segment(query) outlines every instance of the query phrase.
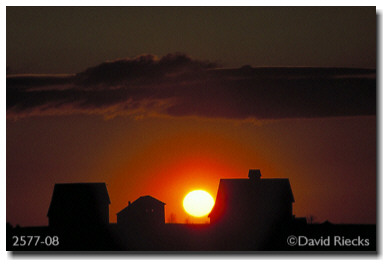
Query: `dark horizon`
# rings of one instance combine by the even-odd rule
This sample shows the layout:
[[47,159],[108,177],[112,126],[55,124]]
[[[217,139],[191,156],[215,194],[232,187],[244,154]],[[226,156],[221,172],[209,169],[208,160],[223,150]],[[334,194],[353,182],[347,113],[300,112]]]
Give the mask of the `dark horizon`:
[[[51,200],[48,210],[47,217],[49,217],[50,212],[52,209],[56,192],[56,188],[61,188],[68,191],[72,192],[72,189],[67,187],[81,187],[83,188],[89,185],[95,185],[98,187],[102,187],[96,185],[104,185],[104,189],[106,189],[106,182],[63,182],[61,183],[55,183]],[[218,184],[232,182],[243,183],[252,181],[256,181],[263,182],[267,181],[268,183],[277,182],[281,180],[285,180],[289,181],[289,178],[261,178],[261,173],[259,172],[258,178],[252,179],[249,173],[249,178],[220,178],[220,183]],[[295,218],[300,219],[304,218],[308,224],[319,224],[326,225],[330,224],[347,225],[354,225],[367,224],[376,225],[376,221],[371,223],[345,223],[329,222],[329,220],[325,218],[325,220],[318,222],[317,216],[311,215],[311,214],[304,216],[297,216],[292,213],[293,211],[290,212],[295,220]],[[211,223],[199,223],[187,222],[191,219],[188,216],[185,222],[170,222],[169,217],[164,214],[164,219],[163,217],[164,224],[174,224],[197,225],[208,225]],[[36,226],[26,225],[22,226],[17,223],[13,224],[7,220],[7,224],[17,227],[43,227],[50,226],[50,221],[48,225],[42,225]],[[110,222],[107,217],[106,224],[117,224],[119,221]],[[124,210],[123,208],[120,212],[114,213],[117,215]],[[107,215],[109,211],[109,207],[107,207]],[[248,212],[254,212],[254,211],[248,209]],[[241,193],[243,197],[246,193]],[[211,213],[207,217],[209,220]],[[69,212],[70,217],[73,213]],[[218,198],[217,194],[213,196]],[[88,198],[84,196],[84,198],[79,197],[83,199]],[[109,202],[111,198],[107,198]],[[128,201],[129,205],[132,202]],[[74,197],[69,196],[70,199]],[[109,191],[107,187],[108,195]],[[291,193],[293,191],[290,189]],[[294,203],[294,198],[292,198]],[[192,216],[192,220],[194,219]]]
[[[138,251],[142,250],[169,251],[179,250],[210,251],[221,251],[225,250],[250,251],[320,250],[324,248],[329,250],[350,251],[351,243],[354,251],[376,251],[376,225],[360,224],[336,224],[326,221],[320,224],[314,222],[314,216],[301,217],[293,214],[293,204],[295,200],[288,178],[263,178],[259,169],[249,169],[248,178],[232,179],[221,179],[219,185],[214,207],[208,215],[210,223],[202,224],[166,222],[165,217],[165,203],[149,195],[139,197],[117,213],[117,223],[109,223],[109,211],[110,199],[105,182],[55,184],[47,216],[49,220],[48,225],[43,227],[14,227],[7,221],[7,250],[28,250],[33,247],[37,250],[54,250],[58,251],[73,250]],[[314,237],[329,238],[319,245],[312,245],[300,240]],[[298,234],[300,239],[296,243],[297,238],[294,234]],[[330,245],[331,235],[333,239]]]

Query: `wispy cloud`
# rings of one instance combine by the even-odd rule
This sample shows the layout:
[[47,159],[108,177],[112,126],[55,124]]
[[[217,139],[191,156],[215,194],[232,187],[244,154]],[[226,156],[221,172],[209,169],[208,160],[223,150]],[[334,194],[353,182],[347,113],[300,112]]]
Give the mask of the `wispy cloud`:
[[151,55],[145,55],[132,59],[121,59],[104,63],[73,75],[23,75],[7,77],[7,118],[16,118],[34,115],[97,114],[107,117],[114,117],[118,115],[126,115],[137,117],[160,115],[169,116],[194,116],[212,118],[245,119],[251,118],[256,119],[302,118],[369,115],[376,114],[376,87],[375,70],[358,69],[306,68],[254,68],[247,66],[237,69],[221,69],[215,63],[195,60],[184,54],[170,54],[161,58]]

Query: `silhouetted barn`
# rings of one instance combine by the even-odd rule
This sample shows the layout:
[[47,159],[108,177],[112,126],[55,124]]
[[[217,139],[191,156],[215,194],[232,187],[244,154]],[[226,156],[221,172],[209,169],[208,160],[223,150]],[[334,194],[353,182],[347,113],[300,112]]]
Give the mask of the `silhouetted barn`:
[[275,178],[269,179],[261,178],[260,170],[249,170],[249,179],[221,179],[219,185],[215,204],[213,209],[209,215],[211,224],[219,224],[228,229],[247,228],[259,229],[264,226],[268,228],[273,225],[277,225],[291,222],[293,218],[292,211],[292,205],[294,198],[288,178]]
[[117,213],[117,224],[121,227],[126,227],[139,225],[146,226],[154,226],[162,224],[165,224],[165,203],[164,203],[153,197],[149,196],[143,196],[132,202],[134,203],[129,202],[127,207]]
[[49,226],[58,228],[83,227],[97,227],[109,224],[109,207],[110,201],[107,189],[105,183],[67,183],[63,184],[55,184],[52,197],[47,216],[49,220]]

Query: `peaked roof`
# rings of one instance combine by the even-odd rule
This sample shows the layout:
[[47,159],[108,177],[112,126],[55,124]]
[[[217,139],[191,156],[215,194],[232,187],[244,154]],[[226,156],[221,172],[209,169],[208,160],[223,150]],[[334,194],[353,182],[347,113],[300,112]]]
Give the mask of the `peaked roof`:
[[116,214],[116,215],[120,215],[125,213],[129,211],[130,213],[131,211],[131,204],[129,204],[129,205],[121,210],[117,213]]
[[131,204],[135,205],[133,204],[150,203],[161,204],[165,205],[165,203],[151,196],[147,195],[146,196],[142,196],[140,197]]
[[132,209],[133,207],[133,205],[138,206],[151,205],[155,204],[162,205],[160,204],[165,205],[165,203],[149,195],[145,196],[142,196],[140,197],[132,203],[129,202],[128,206],[123,209],[117,213],[117,215],[120,214],[124,213]]
[[76,204],[88,202],[99,203],[106,203],[110,204],[110,201],[107,189],[105,183],[62,183],[58,184],[55,184],[50,205],[47,216],[50,216],[56,208],[61,208],[69,204]]
[[221,179],[219,185],[215,205],[209,216],[215,214],[223,208],[228,203],[242,203],[248,202],[252,203],[266,199],[270,200],[275,199],[285,199],[291,202],[295,202],[290,183],[288,178],[272,178],[252,179],[244,178],[242,179]]

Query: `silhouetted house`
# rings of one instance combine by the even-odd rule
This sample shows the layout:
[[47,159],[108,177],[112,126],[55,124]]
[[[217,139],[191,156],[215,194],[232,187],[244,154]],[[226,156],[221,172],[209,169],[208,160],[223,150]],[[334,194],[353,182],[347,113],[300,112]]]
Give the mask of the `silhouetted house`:
[[214,207],[209,215],[211,224],[219,224],[228,229],[247,228],[259,229],[262,227],[271,227],[275,225],[290,223],[293,219],[292,210],[292,205],[294,198],[288,178],[275,178],[269,179],[261,178],[260,170],[249,170],[249,179],[221,179],[219,185],[216,200]]
[[117,213],[117,224],[121,227],[127,227],[140,225],[146,227],[154,226],[162,224],[165,224],[165,203],[162,202],[150,196],[142,196],[136,200],[132,203],[128,201],[128,206],[124,208],[124,209]]
[[59,228],[84,227],[89,228],[98,227],[109,224],[109,207],[110,201],[107,189],[105,183],[67,183],[63,184],[55,184],[47,216],[49,220],[49,226]]

